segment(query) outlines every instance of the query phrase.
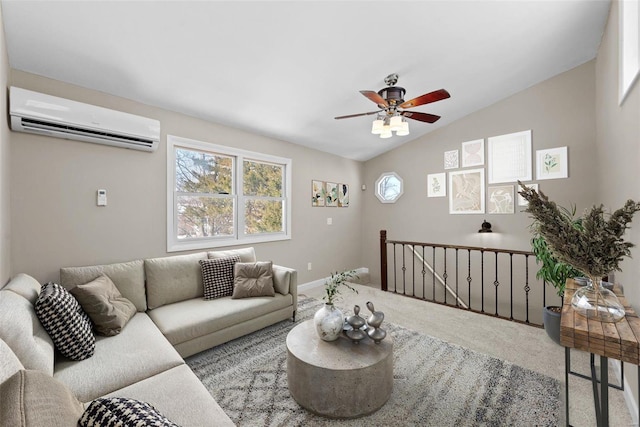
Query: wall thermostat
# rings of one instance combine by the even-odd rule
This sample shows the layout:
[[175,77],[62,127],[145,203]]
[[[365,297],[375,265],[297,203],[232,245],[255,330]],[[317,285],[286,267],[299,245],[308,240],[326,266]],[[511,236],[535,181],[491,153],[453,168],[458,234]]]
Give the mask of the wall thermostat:
[[97,206],[106,206],[107,204],[107,194],[105,189],[98,189],[97,192]]

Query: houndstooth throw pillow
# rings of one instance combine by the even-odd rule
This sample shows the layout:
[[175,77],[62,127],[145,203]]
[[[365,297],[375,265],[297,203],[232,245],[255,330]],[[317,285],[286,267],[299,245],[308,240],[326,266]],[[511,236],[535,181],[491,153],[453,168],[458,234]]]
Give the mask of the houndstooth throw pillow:
[[114,397],[110,398],[99,398],[91,402],[77,424],[82,427],[94,427],[139,426],[144,427],[148,426],[159,427],[179,427],[169,420],[148,403],[132,399],[119,397]]
[[91,321],[75,299],[63,286],[50,282],[43,285],[35,304],[35,311],[41,323],[50,336],[56,348],[65,356],[73,360],[82,360],[92,356],[95,350],[95,338],[93,334]]
[[205,259],[199,261],[201,265],[204,289],[204,300],[214,299],[226,296],[231,296],[233,292],[234,278],[234,264],[240,261],[240,257],[236,255],[235,256],[213,259]]

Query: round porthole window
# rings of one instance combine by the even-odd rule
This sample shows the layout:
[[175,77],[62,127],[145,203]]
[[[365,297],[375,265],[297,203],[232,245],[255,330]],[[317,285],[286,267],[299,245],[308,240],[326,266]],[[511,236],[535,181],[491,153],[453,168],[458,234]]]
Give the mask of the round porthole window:
[[377,179],[375,186],[375,193],[377,198],[383,203],[395,203],[399,197],[403,194],[403,181],[401,177],[394,172],[385,172]]

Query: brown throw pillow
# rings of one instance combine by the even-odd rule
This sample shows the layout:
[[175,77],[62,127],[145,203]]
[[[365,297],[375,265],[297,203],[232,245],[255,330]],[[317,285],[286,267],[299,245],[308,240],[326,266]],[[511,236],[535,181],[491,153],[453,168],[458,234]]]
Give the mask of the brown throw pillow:
[[123,296],[109,277],[105,275],[102,275],[88,283],[76,286],[70,290],[71,294],[75,297],[94,324],[96,332],[102,335],[111,336],[119,334],[126,324],[135,314],[137,310],[134,304]]
[[20,370],[0,385],[0,396],[2,396],[2,403],[0,407],[0,426],[18,426],[41,427],[59,426],[76,427],[83,412],[83,407],[70,389],[60,381],[41,371],[33,370]]
[[272,271],[272,261],[267,262],[243,263],[237,262],[234,267],[234,288],[232,298],[237,299],[250,297],[271,296],[275,296]]

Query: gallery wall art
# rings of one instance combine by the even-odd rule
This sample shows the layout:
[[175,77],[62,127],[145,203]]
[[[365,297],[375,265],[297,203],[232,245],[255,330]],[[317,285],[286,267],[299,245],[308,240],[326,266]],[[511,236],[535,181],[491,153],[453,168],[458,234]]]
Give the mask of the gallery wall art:
[[312,207],[348,207],[350,195],[349,192],[349,185],[341,183],[328,182],[317,180],[312,180]]
[[488,213],[497,214],[513,214],[515,210],[514,207],[514,185],[505,185],[503,186],[489,186],[487,190],[488,206]]
[[427,194],[428,197],[446,197],[446,173],[438,173],[436,174],[428,174],[427,181],[427,185],[428,189]]
[[450,214],[477,214],[485,212],[485,196],[484,169],[473,169],[471,170],[465,170],[449,172],[449,208]]
[[488,148],[487,152],[488,160],[488,183],[491,184],[521,181],[530,181],[532,178],[532,149],[531,130],[524,131],[488,138]]
[[444,169],[455,169],[459,167],[459,151],[457,150],[453,150],[449,151],[444,152]]
[[[517,189],[518,195],[518,206],[528,206],[528,201],[523,197],[519,194],[520,189],[519,185]],[[538,192],[539,189],[539,184],[531,184],[525,183],[524,185],[529,188],[531,188]]]
[[463,141],[461,150],[462,154],[462,166],[463,168],[467,167],[480,166],[484,165],[484,139],[480,139],[472,141],[464,142]]
[[536,151],[536,179],[539,180],[568,178],[568,164],[567,147],[560,147]]

